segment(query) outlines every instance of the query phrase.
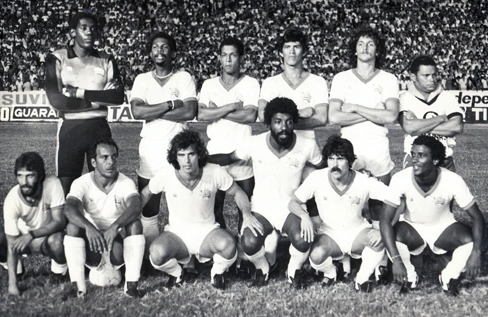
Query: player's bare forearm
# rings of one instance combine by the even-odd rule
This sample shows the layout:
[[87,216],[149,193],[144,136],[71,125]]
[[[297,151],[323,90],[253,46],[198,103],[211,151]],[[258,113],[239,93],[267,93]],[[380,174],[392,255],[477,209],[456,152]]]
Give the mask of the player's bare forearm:
[[485,224],[484,218],[476,202],[470,208],[466,209],[466,211],[473,221],[472,227],[473,245],[473,251],[481,252],[481,246],[483,237],[483,233]]
[[147,104],[141,100],[137,99],[131,101],[131,111],[135,119],[144,120],[152,120],[161,117],[165,113],[169,111],[173,104],[171,100],[162,102],[157,104]]
[[234,196],[236,204],[242,213],[243,220],[241,230],[241,234],[245,228],[249,229],[255,236],[264,235],[264,227],[251,212],[251,206],[248,198],[244,191],[243,191],[234,181],[232,185],[227,191],[227,193]]
[[337,101],[330,101],[329,107],[328,118],[330,124],[333,125],[348,126],[367,121],[367,119],[356,113],[346,113],[341,110],[342,103]]
[[288,208],[290,212],[301,218],[306,215],[308,216],[308,214],[306,210],[304,209],[303,205],[304,203],[299,200],[296,196],[293,196],[288,205]]
[[392,225],[392,221],[395,215],[396,208],[385,203],[381,211],[380,216],[380,230],[382,239],[388,252],[392,258],[400,254],[397,249],[395,240],[395,235],[394,230]]
[[143,208],[147,203],[149,201],[153,194],[151,192],[149,188],[149,184],[140,191],[140,193],[141,208]]
[[358,114],[367,119],[367,120],[380,125],[388,124],[392,124],[396,122],[398,117],[398,101],[392,105],[388,106],[388,103],[384,109],[374,109],[366,107],[360,105],[356,105],[354,113]]
[[172,110],[167,112],[160,116],[160,118],[176,122],[187,121],[193,120],[196,116],[198,107],[196,99],[190,99],[192,100],[187,100],[183,102],[183,106]]
[[246,124],[254,123],[256,121],[258,112],[256,107],[252,106],[246,106],[244,109],[231,112],[224,116],[223,118],[237,123]]
[[213,154],[209,156],[208,162],[210,163],[217,164],[222,166],[226,166],[236,162],[240,160],[238,159],[234,152],[227,154]]
[[399,116],[398,121],[406,133],[413,136],[417,136],[426,133],[431,132],[435,128],[447,120],[446,116],[439,116],[431,118],[425,119],[409,118],[409,115],[402,112]]
[[202,104],[199,105],[198,117],[198,121],[207,121],[212,122],[220,119],[224,117],[228,114],[234,111],[235,111],[234,103],[232,103],[219,107],[207,107],[206,105]]
[[142,208],[141,205],[141,201],[139,195],[133,195],[127,199],[125,209],[119,217],[113,224],[118,229],[122,228],[128,225],[136,220],[140,218]]
[[8,292],[9,294],[18,296],[20,293],[17,283],[17,271],[18,255],[17,253],[13,251],[10,240],[8,235],[7,234],[8,245],[9,243],[8,250],[7,258],[8,274]]
[[78,227],[86,230],[95,228],[92,223],[87,220],[82,213],[83,207],[81,202],[73,198],[67,198],[64,210],[63,212],[68,222]]
[[269,102],[263,99],[259,99],[258,102],[258,117],[260,122],[264,123],[264,109],[265,109],[267,104]]
[[64,205],[51,208],[52,220],[46,225],[38,229],[32,231],[35,237],[37,238],[41,237],[48,236],[54,233],[59,232],[64,230],[66,226],[66,219],[63,214]]
[[307,118],[299,118],[298,123],[294,125],[296,130],[308,130],[320,127],[324,127],[326,125],[328,118],[328,109],[327,104],[320,104],[322,105],[317,105],[315,109],[315,113],[311,117]]
[[430,133],[442,136],[451,137],[455,136],[455,135],[463,133],[464,126],[462,117],[461,115],[457,115],[457,116],[452,117],[448,120],[434,128]]

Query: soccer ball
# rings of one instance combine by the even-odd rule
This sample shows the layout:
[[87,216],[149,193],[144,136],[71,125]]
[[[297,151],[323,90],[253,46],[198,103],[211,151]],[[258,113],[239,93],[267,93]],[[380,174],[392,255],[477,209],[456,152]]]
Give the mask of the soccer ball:
[[122,277],[120,270],[114,268],[110,261],[110,253],[106,250],[102,255],[101,264],[96,268],[91,269],[89,275],[89,281],[94,285],[102,287],[111,286],[116,286],[121,283]]

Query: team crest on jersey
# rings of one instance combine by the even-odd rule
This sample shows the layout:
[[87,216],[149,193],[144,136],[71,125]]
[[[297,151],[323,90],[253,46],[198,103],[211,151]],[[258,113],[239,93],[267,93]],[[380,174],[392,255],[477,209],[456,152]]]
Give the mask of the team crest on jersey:
[[359,205],[361,201],[360,197],[356,196],[349,196],[349,198],[351,205]]
[[180,94],[178,89],[174,87],[170,88],[169,88],[171,96],[175,97],[175,99],[179,99],[178,96],[179,98],[179,94]]
[[290,168],[298,168],[301,164],[300,160],[296,159],[298,158],[290,157],[288,161]]
[[301,97],[305,104],[306,103],[311,103],[311,99],[312,97],[310,93],[306,92],[302,92],[301,95]]
[[122,199],[119,197],[114,195],[114,201],[117,207],[118,206],[122,204]]
[[96,75],[103,76],[105,75],[105,71],[101,68],[99,67],[95,67],[94,70],[94,72]]
[[373,90],[378,93],[381,94],[382,94],[383,90],[383,87],[380,85],[373,85]]
[[446,203],[446,199],[445,199],[442,197],[434,197],[433,199],[435,203],[435,205],[444,205]]
[[201,194],[203,201],[208,201],[208,200],[211,196],[212,195],[212,191],[208,189],[201,189]]

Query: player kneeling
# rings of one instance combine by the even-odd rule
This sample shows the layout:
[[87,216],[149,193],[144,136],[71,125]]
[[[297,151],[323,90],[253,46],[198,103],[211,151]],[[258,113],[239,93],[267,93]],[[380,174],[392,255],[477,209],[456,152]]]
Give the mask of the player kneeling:
[[[393,263],[394,280],[404,285],[401,289],[415,288],[418,281],[418,276],[410,260],[410,255],[420,255],[427,244],[435,254],[442,255],[452,251],[452,259],[441,272],[439,279],[444,291],[455,296],[459,293],[459,279],[461,272],[466,271],[467,278],[475,278],[480,272],[481,241],[483,236],[484,218],[464,180],[458,175],[446,169],[441,167],[445,158],[445,148],[441,142],[432,137],[423,135],[414,140],[411,152],[412,160],[412,166],[405,169],[396,174],[392,179],[381,215],[380,226],[384,242]],[[453,199],[473,220],[472,228],[456,221],[451,210]],[[395,216],[396,208],[401,204],[401,199],[405,199],[406,207],[403,221],[398,222],[394,227],[391,221]]]
[[262,233],[262,225],[251,215],[249,200],[244,192],[224,169],[217,165],[207,164],[208,152],[198,133],[190,130],[185,130],[176,135],[171,141],[167,158],[173,167],[163,169],[154,176],[142,192],[142,203],[147,202],[153,194],[165,192],[169,212],[168,223],[163,231],[151,244],[149,250],[151,263],[157,269],[170,275],[167,286],[169,287],[182,285],[183,279],[183,269],[178,263],[187,263],[193,254],[201,263],[213,259],[214,263],[211,272],[211,281],[213,286],[221,289],[225,288],[224,272],[233,264],[237,257],[236,242],[234,237],[216,223],[214,212],[215,196],[219,189],[234,196],[237,205],[243,213],[243,220],[242,229],[248,228],[255,234]]
[[141,206],[139,194],[133,181],[122,173],[118,172],[117,164],[118,156],[118,148],[115,142],[109,137],[98,141],[91,146],[88,157],[94,168],[93,172],[84,175],[74,181],[68,195],[64,212],[69,222],[64,242],[65,250],[71,280],[79,298],[87,293],[84,272],[85,265],[91,269],[90,280],[93,284],[101,286],[114,285],[120,283],[120,273],[113,272],[125,263],[126,267],[124,294],[130,297],[142,297],[143,295],[138,289],[138,284],[144,251],[145,241],[140,220]]
[[[15,175],[18,184],[11,189],[4,202],[4,216],[5,232],[1,231],[0,236],[1,245],[4,245],[5,233],[8,247],[7,265],[8,269],[8,293],[14,295],[21,295],[17,283],[17,274],[21,268],[19,256],[24,253],[39,252],[51,258],[51,270],[55,275],[64,276],[67,271],[66,261],[62,244],[66,222],[62,212],[65,202],[64,193],[60,182],[55,176],[46,176],[44,162],[41,156],[35,152],[27,152],[20,155],[15,162]],[[4,258],[6,254],[1,254]],[[4,253],[4,247],[1,252]]]
[[[312,172],[298,189],[289,204],[290,211],[301,218],[301,234],[308,240],[313,242],[310,254],[310,265],[316,270],[317,278],[325,286],[331,285],[336,281],[337,275],[336,268],[332,261],[342,259],[346,253],[354,258],[362,258],[362,264],[356,276],[355,287],[358,291],[371,292],[373,283],[370,277],[380,263],[384,255],[384,248],[379,230],[373,229],[371,224],[362,216],[362,210],[366,202],[370,199],[383,201],[386,185],[364,174],[356,172],[351,168],[356,157],[351,142],[337,136],[330,136],[322,152],[323,157],[327,159],[328,168]],[[321,222],[317,227],[318,235],[314,237],[314,223],[309,216],[304,207],[304,203],[315,196]]]

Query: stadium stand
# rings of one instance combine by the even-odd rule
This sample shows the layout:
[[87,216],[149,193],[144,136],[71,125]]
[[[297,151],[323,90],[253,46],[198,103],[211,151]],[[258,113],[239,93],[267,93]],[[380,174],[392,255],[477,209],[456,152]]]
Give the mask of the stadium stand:
[[146,39],[153,30],[160,29],[172,34],[180,45],[176,64],[192,73],[199,88],[204,80],[218,74],[217,46],[223,36],[234,35],[242,39],[249,54],[244,64],[245,71],[260,81],[280,71],[280,58],[275,48],[275,40],[289,25],[295,25],[303,29],[311,39],[307,65],[311,72],[322,76],[329,82],[333,75],[349,67],[347,57],[347,39],[351,30],[362,24],[368,24],[378,29],[387,39],[388,52],[384,69],[397,75],[400,81],[407,76],[407,62],[420,53],[436,56],[444,85],[447,89],[487,89],[487,64],[483,62],[488,54],[488,2],[481,0],[423,0],[421,4],[413,0],[371,0],[367,1],[319,0],[304,1],[290,0],[181,0],[147,1],[137,0],[84,0],[68,3],[64,1],[0,0],[0,91],[19,91],[25,89],[44,89],[44,61],[47,54],[67,44],[69,40],[68,21],[75,12],[82,9],[88,9],[97,14],[103,30],[97,47],[115,55],[125,81],[126,89],[130,89],[136,75],[152,67],[145,50]]

